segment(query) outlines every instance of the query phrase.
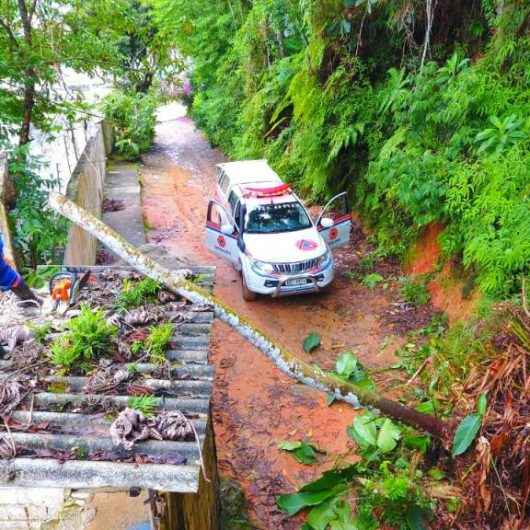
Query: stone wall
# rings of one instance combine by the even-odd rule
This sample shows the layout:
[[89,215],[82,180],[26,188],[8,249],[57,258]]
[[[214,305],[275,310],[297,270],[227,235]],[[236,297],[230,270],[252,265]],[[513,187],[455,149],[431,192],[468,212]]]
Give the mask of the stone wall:
[[[81,155],[67,187],[66,195],[77,204],[98,217],[101,217],[106,167],[106,158],[110,151],[112,146],[111,129],[101,121],[96,132],[88,141],[85,150]],[[77,266],[84,265],[88,266],[95,265],[98,243],[96,239],[78,226],[72,225],[69,230],[67,246],[65,251],[64,264]]]

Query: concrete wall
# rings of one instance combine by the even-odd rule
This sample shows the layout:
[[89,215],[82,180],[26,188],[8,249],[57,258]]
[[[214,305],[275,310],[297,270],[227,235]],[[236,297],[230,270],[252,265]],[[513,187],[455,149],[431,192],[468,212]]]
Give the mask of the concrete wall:
[[[85,150],[81,155],[67,187],[66,195],[77,204],[98,217],[101,217],[106,167],[106,158],[112,147],[111,128],[101,122],[97,128],[97,132],[88,140]],[[65,250],[64,263],[68,265],[94,265],[96,261],[96,255],[98,244],[95,238],[77,226],[72,225],[69,230],[67,246]]]
[[82,530],[95,517],[95,510],[90,505],[93,495],[90,491],[81,490],[50,489],[34,488],[0,487],[0,529],[7,530]]

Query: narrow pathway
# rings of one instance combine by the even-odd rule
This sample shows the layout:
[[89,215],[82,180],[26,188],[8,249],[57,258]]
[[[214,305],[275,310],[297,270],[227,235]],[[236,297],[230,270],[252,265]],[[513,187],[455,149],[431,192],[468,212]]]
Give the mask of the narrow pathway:
[[[396,361],[392,352],[403,340],[390,334],[379,318],[396,298],[395,289],[368,289],[349,279],[345,273],[358,263],[364,238],[359,225],[354,236],[355,245],[339,255],[338,277],[328,294],[278,299],[261,299],[253,304],[242,301],[238,274],[222,260],[208,253],[203,244],[205,218],[208,199],[213,196],[215,183],[215,164],[226,159],[218,150],[212,149],[191,120],[183,114],[159,123],[154,148],[144,157],[141,169],[142,195],[148,242],[162,245],[175,254],[198,263],[217,265],[215,294],[292,351],[325,368],[332,368],[339,353],[353,349],[368,367],[384,367]],[[328,407],[322,394],[295,383],[277,370],[262,354],[224,324],[217,321],[214,327],[212,358],[216,371],[213,409],[220,473],[240,482],[243,486],[255,525],[265,529],[294,529],[299,527],[299,520],[287,519],[276,508],[275,495],[292,490],[335,464],[338,454],[349,461],[355,458],[346,430],[353,420],[355,410],[341,403]],[[277,442],[286,439],[309,439],[328,453],[317,466],[298,465],[289,455],[278,450]],[[311,330],[322,334],[322,349],[310,356],[304,354],[301,347],[302,340]]]

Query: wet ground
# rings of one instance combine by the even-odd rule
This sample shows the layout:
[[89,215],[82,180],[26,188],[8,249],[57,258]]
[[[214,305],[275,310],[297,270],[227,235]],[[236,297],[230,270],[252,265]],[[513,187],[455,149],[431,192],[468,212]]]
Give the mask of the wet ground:
[[[141,169],[142,197],[148,241],[163,245],[176,254],[199,264],[217,265],[215,294],[281,344],[300,356],[327,369],[332,368],[338,355],[345,351],[354,351],[366,367],[376,369],[388,367],[397,361],[392,352],[405,341],[387,322],[386,315],[399,311],[399,298],[396,279],[400,273],[399,267],[390,263],[380,265],[378,271],[386,278],[376,289],[370,289],[352,277],[369,248],[359,223],[355,223],[352,245],[336,254],[338,276],[330,290],[324,294],[246,302],[242,300],[239,275],[227,263],[208,252],[203,244],[206,210],[209,198],[214,196],[215,164],[226,160],[222,153],[211,147],[192,121],[177,109],[177,116],[162,113],[154,148],[144,157]],[[213,409],[219,466],[222,475],[240,481],[247,497],[249,510],[256,527],[266,529],[292,529],[300,527],[299,521],[285,518],[276,508],[275,495],[293,490],[342,459],[354,460],[353,446],[345,433],[356,412],[349,406],[338,403],[328,407],[322,394],[294,382],[284,375],[262,354],[224,324],[217,322],[214,327],[211,359],[216,368]],[[327,452],[318,465],[304,466],[276,448],[279,440],[308,439]],[[301,345],[305,335],[315,330],[322,336],[322,347],[313,354],[304,354]],[[384,380],[376,376],[383,391],[392,385],[393,372],[385,372]]]

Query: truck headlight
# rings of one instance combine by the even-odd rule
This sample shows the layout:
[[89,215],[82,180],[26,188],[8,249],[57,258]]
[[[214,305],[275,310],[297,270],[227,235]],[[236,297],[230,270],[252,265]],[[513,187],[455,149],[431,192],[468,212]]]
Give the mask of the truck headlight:
[[274,268],[272,264],[267,262],[265,262],[251,258],[251,268],[257,273],[263,275],[267,275],[271,274],[274,270]]
[[318,266],[321,268],[326,268],[331,264],[332,260],[332,255],[330,251],[326,251],[326,253],[319,257],[318,260]]

